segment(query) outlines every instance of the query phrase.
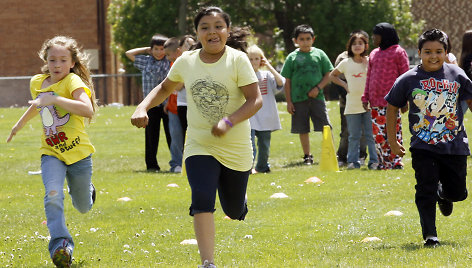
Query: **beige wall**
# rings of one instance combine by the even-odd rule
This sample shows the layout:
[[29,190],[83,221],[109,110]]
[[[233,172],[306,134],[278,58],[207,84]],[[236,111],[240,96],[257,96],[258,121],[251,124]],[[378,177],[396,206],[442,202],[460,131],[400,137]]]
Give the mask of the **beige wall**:
[[457,57],[460,57],[462,42],[462,35],[467,30],[472,29],[472,0],[412,0],[411,10],[416,20],[417,19],[422,19],[426,21],[425,29],[436,28],[440,29],[447,33],[450,39],[453,48],[451,52]]

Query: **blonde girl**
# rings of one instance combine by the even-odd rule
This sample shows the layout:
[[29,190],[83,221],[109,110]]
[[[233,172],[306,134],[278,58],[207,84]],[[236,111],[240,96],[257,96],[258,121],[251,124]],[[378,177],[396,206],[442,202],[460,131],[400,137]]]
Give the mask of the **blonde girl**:
[[53,262],[57,267],[71,267],[74,243],[65,223],[63,202],[64,198],[63,185],[66,178],[68,185],[68,191],[71,196],[74,207],[81,213],[85,213],[90,210],[95,200],[95,188],[91,181],[92,171],[92,161],[91,156],[95,151],[85,130],[85,120],[90,121],[96,110],[96,101],[86,57],[79,48],[77,43],[74,39],[64,36],[57,36],[51,39],[46,40],[38,54],[45,64],[42,68],[43,73],[33,76],[30,83],[30,89],[33,100],[29,101],[30,106],[20,119],[13,127],[7,141],[8,143],[22,129],[27,122],[40,113],[43,127],[40,150],[42,178],[45,189],[44,203],[48,229],[50,233],[49,251]]
[[[253,156],[256,163],[251,173],[266,173],[270,172],[270,166],[268,161],[270,150],[271,132],[277,130],[281,129],[281,125],[276,104],[275,94],[282,90],[286,79],[280,75],[268,61],[264,55],[263,51],[256,45],[252,45],[247,50],[249,59],[258,79],[258,83],[264,105],[255,115],[250,118],[252,143],[253,149]],[[267,70],[261,70],[259,69],[266,66]],[[257,148],[255,140],[257,136]]]

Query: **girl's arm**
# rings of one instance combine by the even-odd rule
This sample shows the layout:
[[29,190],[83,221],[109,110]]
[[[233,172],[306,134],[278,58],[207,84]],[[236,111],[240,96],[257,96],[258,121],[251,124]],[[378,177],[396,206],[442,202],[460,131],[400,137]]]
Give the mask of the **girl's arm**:
[[262,66],[266,66],[272,74],[274,76],[276,83],[278,87],[282,87],[284,84],[284,80],[283,78],[275,69],[269,62],[265,57],[264,55],[261,61],[262,65]]
[[37,107],[44,106],[52,105],[56,105],[74,114],[88,118],[92,118],[94,113],[93,106],[91,100],[83,88],[76,88],[72,93],[73,99],[70,99],[55,95],[45,95],[41,97],[34,100],[29,101],[29,104],[36,105]]
[[149,118],[148,119],[147,112],[148,110],[164,102],[167,97],[173,92],[178,89],[181,89],[183,84],[179,82],[174,82],[167,78],[165,78],[163,82],[156,86],[137,107],[135,111],[131,117],[131,124],[139,128],[147,126]]
[[247,85],[240,88],[244,95],[246,100],[244,104],[237,110],[232,114],[227,117],[222,119],[216,124],[212,128],[211,133],[215,136],[221,136],[231,129],[231,127],[239,123],[244,120],[248,119],[256,113],[262,106],[262,97],[257,83],[254,83]]
[[339,78],[339,76],[341,73],[338,69],[334,69],[329,75],[330,81],[338,85],[343,87],[346,91],[348,93],[349,93],[348,86],[348,84],[343,80]]
[[397,140],[396,136],[397,128],[396,129],[397,121],[397,116],[400,108],[392,105],[388,104],[387,108],[386,117],[387,139],[388,142],[390,146],[392,153],[399,156],[404,156],[405,154],[405,149]]
[[8,143],[12,140],[13,136],[15,136],[19,130],[20,131],[23,128],[26,123],[34,117],[40,113],[37,110],[35,105],[31,105],[18,121],[12,128],[11,132],[9,136],[6,141]]
[[141,54],[151,54],[151,47],[140,47],[142,48],[137,48],[131,49],[125,52],[125,54],[130,60],[134,62],[135,60],[135,56]]
[[361,98],[362,104],[363,104],[363,108],[367,111],[369,110],[370,88],[370,83],[369,83],[371,75],[372,69],[372,60],[371,62],[372,56],[369,60],[369,61],[366,78],[366,83],[363,95]]

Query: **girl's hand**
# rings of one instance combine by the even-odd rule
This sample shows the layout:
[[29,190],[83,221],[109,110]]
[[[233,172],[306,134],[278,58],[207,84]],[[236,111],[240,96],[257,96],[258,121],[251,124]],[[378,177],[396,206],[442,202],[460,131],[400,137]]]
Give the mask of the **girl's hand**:
[[269,63],[266,57],[264,56],[262,56],[261,59],[260,67],[263,67],[268,65]]
[[218,137],[222,136],[231,129],[231,126],[228,125],[228,123],[226,123],[224,119],[221,119],[218,123],[213,126],[211,132],[214,136]]
[[36,107],[40,107],[52,105],[54,104],[57,98],[57,96],[55,95],[46,94],[34,100],[27,101],[31,105],[35,105]]
[[362,104],[364,109],[367,111],[369,111],[370,110],[369,105],[367,102],[363,102]]
[[146,110],[138,106],[135,111],[131,117],[131,124],[139,128],[143,128],[147,126],[148,124],[149,119]]
[[19,124],[15,124],[15,125],[12,129],[10,134],[6,141],[8,143],[12,140],[13,136],[17,135],[16,134],[21,128],[21,127],[17,125]]

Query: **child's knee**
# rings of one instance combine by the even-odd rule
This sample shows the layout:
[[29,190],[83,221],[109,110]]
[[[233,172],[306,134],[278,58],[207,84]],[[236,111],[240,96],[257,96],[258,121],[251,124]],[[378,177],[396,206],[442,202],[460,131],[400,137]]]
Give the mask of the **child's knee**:
[[237,208],[235,207],[231,208],[223,207],[223,210],[228,217],[234,220],[244,220],[247,213],[248,213],[248,209],[246,204],[243,205],[245,206],[241,209],[242,208],[238,206]]

